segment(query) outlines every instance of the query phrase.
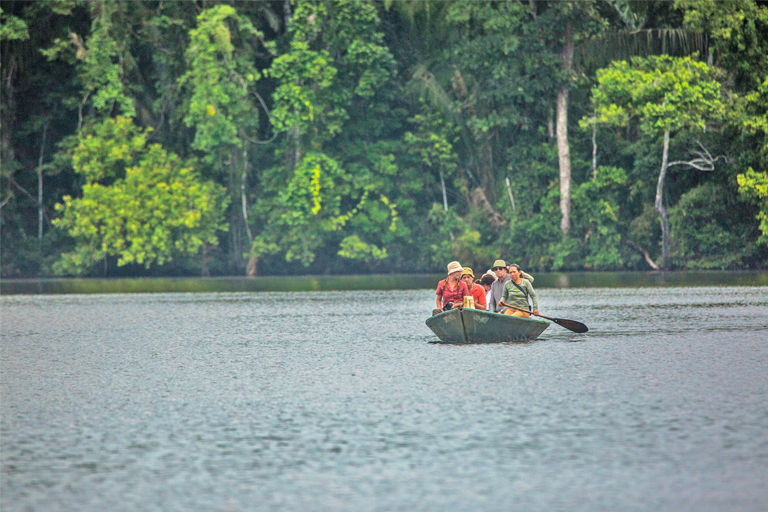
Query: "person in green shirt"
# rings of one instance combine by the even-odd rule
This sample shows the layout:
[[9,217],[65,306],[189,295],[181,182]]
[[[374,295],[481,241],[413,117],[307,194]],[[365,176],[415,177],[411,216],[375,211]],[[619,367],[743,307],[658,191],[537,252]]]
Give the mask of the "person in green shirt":
[[[530,281],[521,278],[522,271],[518,265],[513,264],[509,266],[509,274],[510,280],[505,283],[502,294],[501,302],[529,311],[530,307],[527,297],[531,298],[533,305],[533,315],[539,315],[537,297]],[[503,311],[504,314],[528,318],[530,313],[508,308]]]

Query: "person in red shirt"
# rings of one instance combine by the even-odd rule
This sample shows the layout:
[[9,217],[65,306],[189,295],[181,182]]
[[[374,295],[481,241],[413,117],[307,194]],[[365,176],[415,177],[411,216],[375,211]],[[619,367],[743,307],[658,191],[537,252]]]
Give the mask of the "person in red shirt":
[[482,310],[486,310],[486,292],[484,287],[474,281],[474,275],[472,269],[468,267],[464,267],[460,280],[465,283],[470,293],[469,294],[473,297],[475,305],[475,309]]
[[441,312],[450,310],[452,307],[462,305],[464,297],[470,294],[466,284],[460,280],[460,278],[463,268],[458,261],[452,261],[447,266],[448,274],[447,278],[439,282],[436,291],[436,308],[433,312],[433,316]]

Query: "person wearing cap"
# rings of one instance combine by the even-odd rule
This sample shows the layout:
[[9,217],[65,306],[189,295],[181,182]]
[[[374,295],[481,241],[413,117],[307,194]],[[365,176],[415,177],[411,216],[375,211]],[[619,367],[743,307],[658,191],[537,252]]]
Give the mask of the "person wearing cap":
[[468,267],[464,267],[461,276],[461,281],[465,283],[469,290],[469,294],[473,297],[475,304],[475,309],[484,310],[486,309],[486,294],[484,288],[479,284],[474,281],[474,275],[472,269]]
[[452,261],[447,266],[447,278],[439,282],[436,291],[436,308],[433,312],[433,316],[443,311],[449,311],[454,305],[462,305],[464,296],[471,295],[466,284],[459,279],[464,269],[458,261]]
[[[509,265],[505,260],[497,259],[494,263],[491,269],[497,277],[496,281],[492,284],[487,304],[487,310],[492,312],[503,313],[506,308],[499,305],[501,300],[505,284],[510,280],[509,271]],[[528,274],[521,271],[521,278],[531,282],[535,279]]]
[[499,313],[506,309],[499,305],[502,296],[504,284],[510,280],[506,263],[504,260],[499,259],[494,262],[491,268],[497,278],[491,286],[490,294],[490,298],[487,306],[489,311]]

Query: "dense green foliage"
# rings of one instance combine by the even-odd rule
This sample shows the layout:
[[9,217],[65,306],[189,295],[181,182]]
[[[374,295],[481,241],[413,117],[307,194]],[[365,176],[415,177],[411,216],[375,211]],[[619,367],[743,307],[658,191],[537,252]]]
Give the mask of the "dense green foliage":
[[484,270],[499,256],[533,270],[641,270],[663,266],[684,269],[765,268],[768,263],[768,2],[752,0],[595,0],[567,2],[549,0],[460,2],[321,0],[202,1],[2,0],[0,4],[0,224],[2,277],[54,275],[327,274],[441,271],[450,259]]
[[61,260],[53,266],[55,273],[76,274],[86,272],[107,255],[116,256],[118,267],[130,263],[144,264],[148,269],[154,261],[160,265],[173,259],[175,253],[195,254],[206,245],[218,245],[216,232],[227,228],[222,222],[226,202],[223,187],[212,182],[201,182],[192,167],[185,167],[176,155],[167,153],[159,144],[146,145],[147,132],[137,131],[130,120],[119,115],[115,120],[108,118],[92,129],[83,130],[72,156],[73,170],[86,178],[82,198],[63,197],[64,203],[55,205],[64,214],[53,221],[54,226],[66,229],[78,243],[75,251],[63,254]]

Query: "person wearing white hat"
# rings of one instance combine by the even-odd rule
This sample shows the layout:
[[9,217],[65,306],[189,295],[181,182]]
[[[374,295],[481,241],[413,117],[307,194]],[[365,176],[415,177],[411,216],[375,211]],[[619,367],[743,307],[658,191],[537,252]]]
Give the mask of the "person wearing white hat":
[[460,277],[464,267],[457,261],[452,261],[447,266],[447,278],[439,282],[436,291],[436,307],[433,311],[433,316],[443,311],[450,310],[454,304],[459,305],[463,303],[463,298],[470,294],[466,284],[461,281]]

